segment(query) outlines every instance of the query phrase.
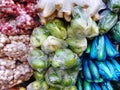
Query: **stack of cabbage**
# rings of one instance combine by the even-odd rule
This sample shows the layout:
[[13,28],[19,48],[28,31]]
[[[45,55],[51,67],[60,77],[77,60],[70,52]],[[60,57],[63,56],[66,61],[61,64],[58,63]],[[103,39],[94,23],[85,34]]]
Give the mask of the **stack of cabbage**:
[[[78,90],[109,90],[113,90],[112,86],[110,82],[112,80],[117,81],[119,80],[120,72],[120,66],[116,60],[115,61],[116,57],[119,57],[119,53],[114,45],[109,38],[111,35],[113,39],[119,43],[120,41],[120,25],[118,19],[118,14],[117,14],[120,10],[120,1],[118,0],[105,0],[108,6],[105,10],[101,11],[103,13],[101,13],[99,18],[98,25],[97,24],[94,20],[94,18],[91,18],[89,14],[82,8],[78,6],[74,7],[72,10],[72,18],[69,23],[68,21],[67,23],[64,19],[56,19],[49,21],[43,26],[38,27],[34,29],[30,40],[34,48],[30,53],[28,59],[29,62],[31,66],[34,70],[34,77],[36,80],[27,86],[27,90]],[[77,89],[75,85],[77,80]],[[99,34],[100,31],[100,36]]]
[[34,75],[36,81],[35,81],[28,85],[27,89],[30,90],[60,90],[77,90],[77,87],[76,89],[75,84],[77,79],[78,73],[81,68],[81,61],[79,57],[80,56],[81,56],[86,49],[87,47],[87,41],[86,37],[89,38],[91,38],[98,35],[99,31],[98,30],[97,24],[88,16],[87,15],[80,7],[77,6],[73,9],[72,14],[73,18],[70,23],[67,23],[62,20],[58,19],[54,19],[54,20],[48,22],[45,26],[39,27],[34,29],[33,33],[32,33],[30,41],[34,48],[35,49],[31,51],[29,55],[28,60],[32,68],[35,70]]
[[78,90],[83,90],[84,87],[84,90],[113,90],[113,88],[110,82],[111,81],[119,81],[120,71],[120,66],[116,60],[115,59],[119,58],[119,53],[117,49],[113,43],[111,41],[108,37],[109,36],[112,40],[112,41],[116,41],[114,42],[119,45],[120,39],[120,23],[118,19],[119,15],[118,12],[120,12],[120,1],[118,0],[110,0],[108,3],[108,7],[109,9],[102,11],[102,13],[100,15],[100,19],[98,23],[100,34],[100,35],[96,37],[92,40],[90,42],[88,45],[87,49],[83,56],[81,57],[82,63],[82,68],[83,68],[80,73],[78,77],[77,86]]

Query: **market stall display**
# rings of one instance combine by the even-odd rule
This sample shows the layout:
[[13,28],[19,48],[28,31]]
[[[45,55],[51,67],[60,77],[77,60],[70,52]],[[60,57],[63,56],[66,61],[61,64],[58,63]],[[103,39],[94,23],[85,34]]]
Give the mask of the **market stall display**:
[[119,62],[120,56],[120,13],[120,0],[57,0],[0,0],[0,90],[113,90],[119,88],[120,66]]

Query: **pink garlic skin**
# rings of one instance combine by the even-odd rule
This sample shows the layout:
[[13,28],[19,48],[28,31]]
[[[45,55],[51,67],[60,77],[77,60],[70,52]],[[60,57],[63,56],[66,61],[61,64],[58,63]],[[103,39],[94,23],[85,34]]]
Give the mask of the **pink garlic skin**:
[[32,47],[29,42],[29,37],[31,36],[27,35],[11,36],[3,35],[5,34],[0,33],[0,63],[1,61],[0,66],[0,90],[4,89],[9,90],[9,88],[14,86],[15,85],[19,84],[25,81],[29,80],[33,73],[33,71],[31,67],[29,65],[27,61],[27,57],[29,53],[29,52],[32,48]]
[[30,66],[29,66],[27,62],[21,63],[18,65],[16,63],[17,61],[6,59],[8,58],[2,58],[1,60],[0,58],[0,62],[3,62],[1,63],[0,64],[0,90],[6,89],[4,90],[9,90],[9,88],[15,85],[22,83],[24,81],[25,81],[29,80],[32,75],[33,71]]

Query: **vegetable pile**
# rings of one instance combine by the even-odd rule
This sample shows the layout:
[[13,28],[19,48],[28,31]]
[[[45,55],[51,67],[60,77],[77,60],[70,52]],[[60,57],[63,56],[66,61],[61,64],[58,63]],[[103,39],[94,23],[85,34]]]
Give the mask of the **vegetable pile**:
[[[79,55],[81,55],[83,51],[87,48],[87,42],[86,38],[83,38],[83,40],[80,38],[74,38],[75,42],[68,38],[67,33],[67,28],[65,24],[62,20],[56,19],[49,22],[43,27],[39,27],[35,28],[32,34],[30,39],[31,43],[34,47],[34,50],[31,50],[31,51],[28,57],[28,60],[31,66],[35,71],[34,75],[35,79],[40,81],[40,87],[36,86],[36,83],[38,86],[38,82],[37,84],[36,81],[31,83],[28,87],[27,89],[30,90],[35,90],[37,87],[37,90],[39,90],[43,88],[46,90],[53,88],[65,89],[69,90],[69,88],[73,88],[70,86],[74,86],[75,89],[75,85],[80,66],[80,62]],[[74,52],[72,49],[73,48],[75,48],[78,47]],[[75,45],[76,42],[78,42],[78,45]],[[45,85],[47,86],[44,86],[43,82],[45,82]],[[71,48],[69,48],[70,45]],[[35,83],[35,87],[34,85]],[[84,44],[81,44],[82,43]],[[78,53],[75,53],[76,52]],[[72,71],[73,70],[75,71]]]
[[[22,83],[26,86],[25,88],[21,87],[19,90],[25,89],[30,90],[113,90],[113,84],[111,81],[115,82],[119,82],[120,70],[119,60],[120,56],[120,45],[119,47],[120,39],[120,23],[119,19],[120,15],[120,1],[118,0],[65,0],[23,0],[1,0],[0,3],[0,90],[11,90],[15,88],[13,87]],[[28,81],[27,85],[24,81]]]
[[[32,48],[31,44],[30,43],[30,34],[32,33],[32,29],[36,27],[38,25],[37,22],[36,23],[34,19],[35,15],[35,11],[33,6],[35,5],[36,1],[26,0],[18,0],[20,1],[14,0],[0,0],[0,90],[8,90],[12,87],[30,79],[30,78],[33,74],[33,70],[32,69],[28,63],[27,59],[29,52]],[[27,3],[26,5],[24,4]]]
[[32,75],[33,71],[31,67],[29,66],[27,61],[27,57],[29,53],[30,49],[32,49],[32,46],[30,46],[29,41],[29,35],[12,36],[7,36],[1,33],[0,34],[0,88],[3,89],[5,88],[8,89],[13,86],[17,84],[22,83],[24,81],[25,81],[29,80]]
[[41,20],[41,23],[44,24],[50,19],[54,19],[55,17],[59,18],[63,18],[67,21],[70,21],[71,19],[72,10],[74,7],[75,6],[80,6],[87,14],[88,15],[91,17],[93,17],[95,20],[98,19],[98,11],[104,8],[105,8],[105,4],[101,1],[103,0],[94,0],[94,4],[92,0],[84,0],[86,1],[82,0],[69,0],[69,2],[66,0],[57,1],[55,0],[50,1],[46,0],[39,0],[36,7],[38,12],[38,14]]
[[[119,81],[120,71],[120,66],[118,62],[117,62],[115,58],[117,58],[119,56],[119,52],[117,50],[111,42],[106,35],[101,35],[96,37],[93,39],[94,40],[90,42],[88,47],[84,54],[81,58],[83,63],[81,72],[80,73],[78,76],[78,80],[77,84],[78,90],[82,90],[81,88],[83,84],[85,90],[88,90],[87,88],[89,88],[89,90],[97,90],[98,87],[99,89],[100,90],[113,90],[113,88],[111,84],[110,83],[111,80],[115,81]],[[109,82],[109,86],[108,84]]]
[[79,74],[78,77],[77,86],[78,90],[83,90],[81,89],[88,90],[114,90],[112,84],[111,86],[111,81],[119,81],[120,71],[120,66],[118,62],[117,63],[117,58],[119,61],[120,54],[117,47],[119,44],[119,34],[120,36],[119,30],[120,32],[119,23],[119,4],[118,6],[119,1],[115,0],[109,0],[109,1],[105,3],[107,3],[107,7],[106,9],[101,11],[100,14],[100,18],[98,22],[99,32],[100,32],[99,36],[96,37],[89,41],[88,46],[86,50],[82,56],[80,57],[82,61],[82,69]]

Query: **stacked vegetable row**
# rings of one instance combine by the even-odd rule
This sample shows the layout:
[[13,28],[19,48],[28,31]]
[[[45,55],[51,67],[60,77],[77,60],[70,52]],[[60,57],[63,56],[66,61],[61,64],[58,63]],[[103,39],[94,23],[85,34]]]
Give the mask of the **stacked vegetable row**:
[[[115,48],[110,41],[107,36],[103,35],[96,37],[93,41],[92,45],[88,44],[88,48],[85,55],[83,53],[87,47],[87,39],[85,38],[91,39],[99,34],[99,31],[102,34],[107,33],[111,29],[112,38],[110,35],[108,36],[119,43],[120,41],[120,24],[118,20],[120,9],[120,0],[104,0],[107,6],[100,0],[92,0],[68,0],[70,1],[64,0],[59,1],[53,0],[50,1],[46,0],[2,0],[0,3],[0,63],[0,89],[5,89],[5,87],[9,88],[13,86],[29,79],[32,74],[32,71],[28,64],[26,60],[27,58],[31,66],[35,71],[34,76],[37,81],[33,82],[28,86],[28,90],[31,89],[54,89],[61,89],[70,90],[76,89],[75,84],[77,78],[78,72],[83,67],[82,71],[84,71],[79,79],[80,79],[85,83],[84,86],[88,85],[88,87],[83,87],[86,88],[98,89],[99,85],[104,89],[107,88],[112,89],[112,88],[109,82],[111,80],[118,80],[119,72],[119,65],[114,59],[114,57],[117,57],[119,53]],[[98,11],[106,7],[110,9],[102,12],[99,18]],[[32,34],[31,39],[29,39],[31,32],[34,29]],[[43,24],[46,26],[41,26],[34,28],[41,24]],[[99,19],[98,26],[95,21]],[[66,20],[60,19],[54,19],[57,18],[63,18]],[[31,49],[29,57],[28,58],[28,54]],[[83,58],[79,58],[83,54]],[[103,82],[99,84],[95,84],[99,82]],[[77,83],[82,83],[80,80]],[[31,44],[34,48],[32,50]],[[72,12],[72,17],[70,16]],[[30,45],[29,41],[31,41]],[[92,69],[90,68],[95,67]],[[99,25],[99,30],[98,29]]]
[[12,36],[8,36],[1,33],[0,34],[0,88],[1,90],[8,89],[14,86],[23,82],[24,81],[25,81],[29,80],[33,73],[33,71],[31,67],[29,65],[27,59],[28,54],[31,48],[32,48],[29,43],[29,35]]
[[[113,88],[111,84],[110,83],[111,79],[113,81],[119,81],[120,71],[120,66],[116,60],[114,60],[118,57],[119,59],[119,53],[116,48],[114,44],[112,43],[111,42],[108,37],[109,36],[112,39],[119,44],[120,40],[120,25],[118,20],[118,16],[117,14],[120,10],[119,3],[120,5],[120,2],[116,0],[110,0],[108,3],[110,10],[104,10],[100,15],[100,19],[98,23],[100,34],[102,34],[96,37],[91,41],[89,42],[93,42],[88,44],[88,47],[86,51],[82,57],[81,58],[82,62],[82,66],[83,68],[78,77],[77,85],[78,89],[79,90],[83,90],[81,89],[88,90],[113,90]],[[108,36],[107,35],[103,35],[108,32]]]
[[[75,21],[73,20],[72,19],[73,24],[70,25],[67,29],[67,35],[66,32],[65,32],[54,35],[48,38],[44,44],[42,48],[43,52],[43,56],[47,54],[48,56],[52,57],[51,51],[45,49],[49,49],[44,46],[45,44],[46,46],[47,41],[54,39],[56,39],[52,41],[55,42],[58,46],[58,47],[63,49],[62,54],[65,50],[68,55],[69,51],[75,58],[78,58],[76,54],[81,55],[84,50],[86,49],[87,45],[87,41],[85,37],[92,37],[97,35],[98,33],[98,29],[96,25],[92,20],[88,18],[88,16],[94,18],[95,20],[99,18],[97,12],[101,9],[105,8],[105,6],[102,0],[94,0],[94,6],[92,0],[85,0],[87,1],[81,0],[69,0],[69,2],[66,0],[57,1],[55,0],[50,1],[46,0],[1,0],[0,3],[0,77],[0,89],[8,89],[23,82],[24,81],[28,80],[33,73],[31,67],[29,67],[27,60],[26,60],[28,56],[29,51],[32,49],[30,42],[29,44],[30,39],[29,38],[34,28],[41,24],[45,24],[47,21],[55,19],[55,17],[62,18],[63,18],[67,21],[71,21],[71,11],[75,5],[82,6],[80,7],[84,10],[80,13],[82,17],[87,19],[89,20],[86,22],[85,19],[78,19],[81,21],[84,21],[85,26],[83,26],[81,22],[79,22],[77,26],[80,24],[81,26],[82,31],[79,33],[82,35],[79,39],[79,34],[75,33],[73,34],[74,31],[70,31],[73,29],[78,32],[81,30],[75,30],[79,27],[74,28],[74,24],[76,24],[78,18],[76,13],[74,17]],[[82,16],[83,11],[87,13],[89,15],[84,17],[84,13]],[[34,37],[31,37],[31,42],[36,40]],[[51,48],[55,53],[57,49]],[[65,35],[64,36],[56,37],[61,34]],[[65,71],[68,75],[69,71],[70,70],[66,71],[65,69]],[[72,50],[68,50],[63,48],[68,48]],[[49,32],[49,36],[53,33]],[[43,39],[47,37],[43,35]],[[63,42],[66,40],[67,44]],[[90,22],[88,26],[87,22]],[[91,21],[94,24],[90,24]],[[74,38],[70,36],[74,36],[76,38]],[[93,26],[94,30],[91,29]],[[82,28],[83,27],[87,27],[88,28]],[[40,37],[37,37],[37,41],[38,39]],[[65,40],[60,40],[60,39],[64,39]],[[66,7],[66,3],[68,3],[67,5]],[[46,51],[48,52],[50,53],[46,53]],[[59,27],[62,29],[64,28]],[[49,66],[52,64],[48,63],[51,64],[47,66]],[[77,68],[76,73],[78,70]],[[73,40],[73,42],[70,41]],[[91,32],[94,31],[96,32]],[[80,43],[83,42],[82,44]],[[77,45],[75,44],[78,43]],[[63,68],[62,69],[64,72]]]
[[[86,37],[92,37],[97,36],[99,32],[98,29],[97,25],[80,7],[76,6],[74,8],[72,12],[73,19],[72,19],[70,24],[66,23],[64,23],[64,21],[59,19],[55,19],[47,23],[45,26],[36,28],[33,32],[30,40],[32,45],[34,46],[34,50],[31,51],[29,56],[28,59],[29,62],[32,68],[35,70],[34,75],[36,81],[32,82],[27,88],[29,90],[42,90],[40,89],[49,90],[57,90],[55,89],[62,90],[77,90],[75,86],[75,85],[77,78],[78,73],[81,68],[81,61],[79,57],[80,56],[82,55],[83,51],[85,51],[87,47],[87,42]],[[83,23],[80,22],[83,21]]]
[[62,0],[58,1],[54,0],[50,1],[46,0],[38,0],[36,7],[38,12],[38,16],[40,17],[40,21],[42,24],[46,24],[46,22],[52,19],[52,20],[56,18],[63,18],[67,21],[70,22],[71,20],[72,9],[76,6],[80,6],[83,10],[85,12],[91,17],[95,20],[97,20],[99,16],[98,13],[98,11],[105,8],[105,5],[102,0],[84,0],[86,1],[82,0],[72,0],[66,1],[68,0]]
[[33,74],[33,71],[29,64],[27,60],[28,54],[32,47],[30,43],[30,33],[33,31],[31,30],[37,26],[37,24],[34,19],[36,15],[35,11],[36,10],[32,8],[35,6],[36,0],[0,0],[0,90],[8,90],[12,87],[30,79],[30,78]]
[[105,82],[100,83],[88,82],[86,80],[82,79],[78,79],[78,83],[77,81],[78,86],[78,90],[84,90],[82,89],[87,90],[113,90],[113,88],[108,80],[108,83],[107,81]]
[[[88,83],[84,83],[84,90],[88,90],[87,88],[89,88],[89,90],[94,90],[94,89],[92,89],[94,85],[94,88],[95,88],[94,83],[100,85],[99,88],[102,88],[98,90],[101,90],[105,88],[107,88],[104,90],[109,90],[113,90],[111,86],[107,86],[106,82],[110,84],[110,80],[118,81],[119,80],[120,72],[120,66],[116,60],[113,58],[116,57],[120,54],[119,53],[115,48],[108,38],[107,36],[103,35],[101,36],[95,37],[95,38],[92,43],[92,45],[89,45],[85,53],[82,58],[83,66],[82,72],[80,73],[79,78],[84,78],[85,82],[86,82]],[[81,90],[82,90],[80,85],[78,84],[80,83],[76,84],[78,85],[78,89]],[[81,81],[77,81],[79,82],[80,82]],[[89,86],[88,84],[89,82]],[[96,90],[98,89],[95,89],[95,90]]]

